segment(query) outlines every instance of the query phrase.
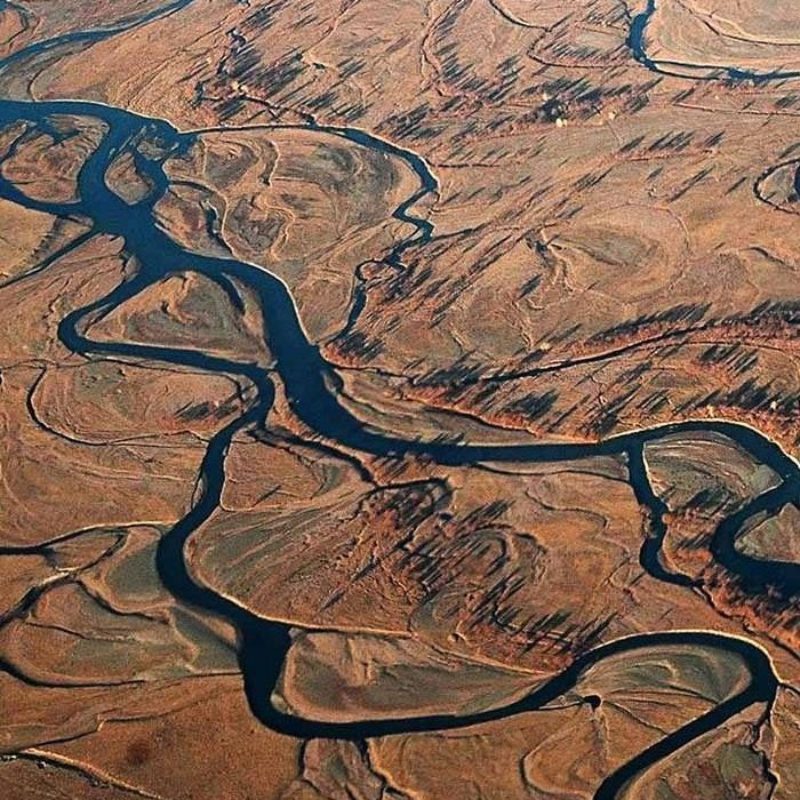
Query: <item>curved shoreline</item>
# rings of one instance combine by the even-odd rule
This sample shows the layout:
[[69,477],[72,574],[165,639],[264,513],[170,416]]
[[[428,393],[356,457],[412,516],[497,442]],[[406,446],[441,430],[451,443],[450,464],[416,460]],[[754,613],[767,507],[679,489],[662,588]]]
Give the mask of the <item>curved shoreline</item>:
[[[631,17],[630,28],[627,45],[634,59],[651,72],[694,81],[712,81],[724,78],[734,81],[751,81],[756,84],[761,84],[777,81],[800,78],[800,70],[774,70],[762,72],[722,65],[684,63],[676,61],[651,59],[647,52],[645,37],[646,31],[651,19],[657,10],[657,0],[648,0],[645,11]],[[703,70],[715,73],[710,75],[688,75],[679,71],[675,68],[683,68],[687,71],[692,70]]]
[[[105,170],[117,152],[142,125],[155,125],[179,153],[192,141],[192,136],[118,109],[83,102],[19,104],[0,101],[0,119],[31,116],[34,120],[66,110],[104,120],[110,130],[79,173],[80,200],[70,205],[48,204],[50,213],[81,213],[93,220],[95,232],[124,237],[127,252],[137,257],[141,270],[106,296],[68,314],[59,325],[59,338],[73,351],[87,355],[120,355],[157,360],[246,377],[256,388],[256,399],[247,411],[210,439],[200,472],[201,493],[191,510],[158,544],[157,565],[162,581],[176,598],[223,616],[240,631],[239,657],[249,703],[256,716],[272,729],[294,736],[359,740],[370,737],[458,728],[494,721],[538,709],[573,687],[583,671],[611,655],[667,643],[712,647],[739,654],[747,663],[752,680],[746,689],[659,741],[608,777],[597,791],[596,800],[612,799],[629,779],[756,702],[770,702],[779,684],[767,654],[748,641],[710,632],[650,633],[606,643],[578,657],[570,667],[524,698],[503,708],[463,717],[444,715],[336,724],[303,719],[278,712],[269,701],[290,645],[289,625],[264,619],[195,582],[184,559],[184,543],[217,509],[224,483],[224,460],[234,435],[250,425],[261,425],[274,400],[274,387],[265,369],[196,351],[125,343],[93,342],[78,331],[83,320],[96,309],[111,310],[159,279],[179,260],[186,268],[211,276],[236,277],[257,294],[270,330],[264,331],[294,413],[318,432],[347,447],[377,455],[425,455],[444,465],[464,465],[479,461],[554,462],[596,455],[618,454],[640,459],[645,444],[670,434],[713,431],[727,436],[779,472],[783,494],[796,493],[800,472],[795,461],[754,429],[728,422],[690,421],[624,434],[599,443],[512,445],[458,445],[405,440],[368,431],[338,403],[325,378],[331,368],[306,336],[288,287],[264,268],[230,259],[201,256],[184,250],[153,224],[152,214],[159,192],[131,208],[104,186]],[[636,495],[658,519],[661,511],[644,472],[630,471]],[[657,561],[662,536],[645,540],[641,559],[650,572],[663,579],[668,575]],[[147,162],[148,177],[162,193],[168,185],[160,162]],[[25,196],[5,181],[0,181],[0,196],[30,205]],[[714,537],[733,543],[737,527],[721,525]],[[771,491],[753,502],[766,505],[778,497]],[[400,207],[406,210],[420,196],[418,192]],[[720,548],[720,557],[731,558],[729,550]],[[740,514],[753,513],[750,503]]]
[[[334,372],[307,335],[288,284],[259,265],[228,258],[197,255],[181,247],[155,224],[153,207],[169,186],[162,160],[141,163],[155,189],[147,199],[130,207],[105,186],[105,170],[134,134],[147,127],[157,131],[180,154],[204,131],[180,131],[170,123],[99,103],[72,101],[0,101],[0,123],[27,117],[35,122],[57,112],[89,116],[107,123],[108,131],[79,173],[79,201],[65,204],[31,200],[0,177],[0,197],[59,216],[78,213],[93,220],[92,232],[124,238],[126,251],[137,258],[140,270],[105,296],[64,316],[59,326],[59,339],[75,353],[143,358],[246,378],[255,386],[256,397],[248,409],[209,440],[199,474],[200,491],[190,511],[158,542],[157,567],[161,580],[176,599],[221,615],[239,631],[239,661],[251,710],[265,726],[292,736],[361,740],[372,737],[455,729],[491,722],[534,711],[574,688],[582,673],[607,657],[665,644],[711,647],[742,657],[752,678],[742,691],[653,744],[607,777],[595,793],[595,800],[614,799],[628,781],[756,703],[772,703],[779,683],[767,651],[744,638],[708,631],[653,632],[617,639],[584,652],[566,669],[523,698],[504,707],[466,716],[436,715],[335,724],[289,716],[276,710],[269,701],[291,643],[289,625],[263,618],[198,583],[190,575],[183,550],[188,538],[217,511],[224,486],[224,461],[235,434],[251,426],[262,426],[276,395],[268,368],[178,348],[92,341],[80,332],[82,324],[94,310],[112,310],[159,280],[179,263],[212,279],[235,277],[257,294],[268,328],[264,332],[293,412],[316,432],[350,449],[379,456],[422,455],[442,465],[461,466],[483,461],[549,463],[602,455],[624,456],[628,459],[629,479],[638,500],[651,513],[652,531],[642,544],[640,563],[655,578],[690,587],[691,581],[665,571],[659,557],[666,529],[662,519],[665,507],[650,485],[643,453],[646,444],[672,434],[711,432],[728,437],[780,476],[781,484],[753,499],[717,526],[710,550],[721,564],[742,578],[748,591],[759,592],[770,586],[791,597],[800,593],[800,565],[760,561],[737,552],[735,540],[744,520],[800,497],[800,467],[797,461],[753,427],[723,420],[691,420],[632,431],[595,443],[539,443],[531,445],[462,445],[410,440],[368,430],[339,403],[328,379]],[[411,213],[415,204],[438,189],[436,178],[422,157],[357,128],[273,125],[256,127],[311,130],[341,136],[354,143],[404,160],[419,178],[420,188],[396,208],[392,216],[415,227],[415,232],[394,247],[384,261],[398,267],[407,248],[430,241],[435,232],[432,223]],[[189,5],[192,0],[181,0],[120,28],[78,32],[31,45],[0,62],[0,68],[73,42],[95,41]],[[648,0],[648,10],[632,21],[629,43],[634,56],[649,69],[660,71],[644,52],[644,31],[657,3]],[[356,296],[351,314],[351,324],[360,310]]]

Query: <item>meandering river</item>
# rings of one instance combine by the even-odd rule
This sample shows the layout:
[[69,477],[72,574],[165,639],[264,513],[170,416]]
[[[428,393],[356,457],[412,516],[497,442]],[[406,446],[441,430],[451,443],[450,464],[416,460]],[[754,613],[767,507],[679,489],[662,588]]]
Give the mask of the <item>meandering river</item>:
[[[611,641],[581,655],[571,666],[526,697],[502,708],[461,717],[444,715],[332,724],[282,714],[269,701],[290,645],[289,625],[257,616],[193,581],[184,557],[185,541],[218,509],[225,479],[224,461],[235,433],[263,425],[276,393],[269,371],[255,364],[216,356],[199,350],[91,340],[82,331],[95,311],[111,311],[176,269],[191,270],[227,285],[232,277],[258,297],[266,323],[263,333],[293,412],[313,430],[347,448],[378,456],[422,455],[441,465],[458,466],[486,461],[537,464],[606,455],[626,456],[636,499],[650,510],[653,531],[643,541],[640,557],[643,567],[658,579],[690,586],[692,581],[670,574],[660,563],[665,508],[650,486],[642,455],[646,444],[672,434],[712,432],[727,436],[781,477],[780,485],[754,499],[721,523],[712,537],[712,552],[720,563],[741,578],[748,592],[774,591],[789,597],[800,593],[800,565],[763,561],[740,554],[734,543],[743,524],[757,513],[772,512],[800,496],[800,468],[778,445],[750,427],[723,421],[690,421],[619,435],[598,443],[510,445],[476,445],[418,441],[368,429],[338,402],[331,367],[307,336],[290,291],[280,279],[260,265],[187,251],[156,223],[154,206],[170,186],[162,160],[137,158],[137,164],[153,187],[148,197],[131,207],[107,187],[104,176],[112,162],[142,131],[158,138],[171,155],[185,153],[197,135],[180,132],[166,122],[105,105],[80,101],[23,102],[0,99],[0,127],[23,119],[43,127],[54,114],[72,114],[103,121],[108,131],[78,174],[79,199],[65,203],[31,199],[9,181],[0,178],[0,196],[26,207],[60,216],[79,215],[92,221],[92,233],[123,238],[126,252],[135,258],[139,270],[110,293],[65,316],[59,327],[59,337],[71,351],[93,357],[116,356],[154,360],[247,379],[255,388],[255,398],[244,413],[210,439],[201,467],[201,489],[190,511],[161,539],[156,560],[161,580],[176,599],[208,610],[230,621],[239,631],[239,660],[251,709],[264,725],[293,736],[362,740],[371,737],[465,727],[540,709],[574,687],[582,672],[612,655],[668,644],[717,648],[743,658],[752,679],[742,691],[657,742],[609,776],[596,791],[596,800],[612,800],[630,779],[752,705],[774,699],[778,682],[768,655],[758,646],[742,638],[711,632],[655,632]],[[319,130],[404,160],[417,174],[420,187],[395,210],[395,217],[414,226],[414,233],[388,256],[389,263],[399,263],[404,249],[431,239],[433,226],[413,213],[415,205],[436,188],[436,180],[420,156],[356,129],[326,127]],[[633,39],[640,44],[648,18],[640,17],[634,25]],[[31,56],[55,46],[45,42],[22,53]],[[90,40],[96,32],[73,33],[75,42]],[[24,57],[18,54],[0,67]]]

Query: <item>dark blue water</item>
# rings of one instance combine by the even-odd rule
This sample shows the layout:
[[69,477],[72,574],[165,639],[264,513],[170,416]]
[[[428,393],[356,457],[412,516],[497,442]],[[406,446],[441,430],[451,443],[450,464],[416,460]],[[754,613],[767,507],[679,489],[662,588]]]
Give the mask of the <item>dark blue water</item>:
[[[106,296],[65,316],[59,327],[60,340],[75,353],[149,359],[247,378],[255,388],[255,399],[244,414],[219,432],[209,443],[201,468],[202,490],[192,509],[161,539],[156,561],[162,582],[178,600],[209,610],[230,621],[239,630],[239,659],[251,710],[265,725],[289,735],[360,740],[383,735],[452,729],[504,719],[540,708],[574,688],[582,672],[607,657],[666,644],[717,648],[743,658],[752,678],[743,691],[656,743],[609,776],[595,793],[597,800],[614,799],[627,780],[727,721],[753,703],[773,700],[778,682],[768,658],[760,648],[744,640],[711,632],[668,632],[644,634],[604,644],[579,657],[573,665],[524,698],[505,707],[463,717],[441,715],[333,724],[284,715],[269,702],[290,644],[288,626],[260,618],[194,582],[184,559],[184,543],[218,508],[224,481],[224,461],[233,437],[240,430],[262,426],[275,397],[270,374],[255,364],[208,355],[200,350],[93,341],[82,334],[84,322],[97,310],[110,311],[161,279],[178,263],[228,287],[233,277],[256,294],[264,311],[264,334],[294,413],[315,431],[347,447],[379,456],[422,455],[441,465],[460,466],[482,461],[526,463],[557,462],[601,455],[626,456],[630,467],[630,480],[639,502],[650,511],[651,533],[643,543],[639,560],[655,578],[691,587],[691,581],[667,572],[659,558],[665,532],[664,507],[651,488],[642,456],[645,444],[674,433],[716,432],[730,438],[781,476],[782,483],[725,520],[713,534],[712,551],[719,562],[740,578],[747,591],[791,598],[800,593],[800,566],[757,560],[739,553],[734,544],[744,522],[760,512],[773,512],[800,494],[800,473],[795,463],[776,444],[749,427],[727,422],[690,421],[620,436],[592,444],[464,445],[409,440],[368,430],[338,402],[332,370],[306,336],[287,286],[266,270],[235,260],[188,253],[155,224],[154,206],[169,185],[160,160],[138,159],[154,188],[146,199],[131,207],[107,188],[103,177],[114,158],[144,131],[164,142],[172,155],[186,152],[194,137],[177,132],[171,125],[108,106],[83,102],[60,101],[29,103],[0,100],[0,125],[23,119],[45,126],[49,115],[71,113],[103,120],[109,131],[79,174],[79,199],[73,203],[34,201],[0,178],[0,196],[26,207],[58,215],[79,214],[93,221],[93,232],[123,237],[126,251],[141,265],[138,272]],[[419,176],[420,188],[394,211],[395,218],[414,226],[414,233],[384,259],[398,268],[408,248],[431,240],[433,226],[412,212],[415,205],[438,186],[421,157],[356,129],[318,128],[324,131],[405,161]],[[33,46],[11,58],[1,68],[73,40],[65,37]],[[631,36],[632,48],[641,47],[649,13],[635,19]],[[83,32],[69,35],[92,41],[108,32]],[[167,7],[181,8],[188,0]],[[46,269],[52,258],[38,268]]]
[[732,66],[705,65],[701,64],[682,65],[681,62],[656,60],[651,59],[647,52],[646,31],[651,18],[656,11],[658,0],[648,0],[646,10],[632,18],[627,44],[630,50],[636,60],[652,72],[681,77],[689,77],[675,70],[683,65],[692,70],[702,70],[712,73],[707,75],[691,75],[690,79],[704,81],[726,79],[736,82],[748,81],[754,84],[761,84],[800,77],[800,71],[783,70],[777,69],[764,72],[757,72]]
[[[72,46],[83,47],[105,40],[112,36],[174,13],[189,5],[194,0],[174,0],[157,7],[148,13],[119,21],[108,27],[86,30],[81,30],[38,41],[18,51],[5,59],[0,65],[4,69],[22,62],[62,50],[66,50]],[[15,5],[5,0],[0,0],[0,13],[6,8]]]
[[[272,352],[292,409],[309,427],[347,447],[378,455],[423,455],[442,465],[466,465],[481,461],[533,463],[554,462],[601,455],[627,455],[631,479],[639,501],[651,510],[653,533],[642,546],[641,560],[648,572],[663,580],[687,583],[663,569],[658,556],[664,535],[663,506],[651,489],[641,455],[644,444],[670,434],[714,431],[729,437],[781,476],[782,485],[758,498],[721,524],[714,537],[713,551],[722,564],[742,577],[752,591],[772,590],[794,595],[800,585],[797,565],[764,562],[739,554],[734,545],[741,523],[761,510],[773,511],[798,494],[798,468],[778,446],[749,427],[723,422],[686,422],[625,435],[593,444],[477,445],[442,444],[403,439],[368,431],[339,403],[329,380],[330,369],[315,346],[307,340],[286,285],[266,271],[236,260],[187,253],[155,224],[153,207],[168,185],[160,161],[141,162],[155,190],[143,201],[131,207],[107,188],[103,176],[114,157],[144,130],[156,135],[175,153],[185,152],[193,140],[162,121],[149,120],[119,109],[83,102],[22,103],[0,100],[0,124],[23,119],[42,124],[53,113],[72,113],[103,120],[109,132],[79,174],[79,201],[64,204],[30,200],[8,182],[0,180],[0,196],[54,214],[78,213],[93,221],[93,232],[124,237],[126,251],[137,258],[139,272],[106,296],[65,316],[58,331],[62,342],[76,353],[154,359],[216,373],[236,374],[250,380],[257,392],[250,409],[211,439],[201,467],[203,492],[192,509],[161,541],[156,561],[162,581],[177,599],[216,612],[236,626],[240,633],[239,656],[250,707],[261,721],[273,729],[296,736],[360,739],[383,735],[455,728],[506,718],[542,707],[574,687],[582,671],[611,655],[668,643],[714,647],[742,656],[753,678],[744,691],[654,745],[608,778],[595,795],[600,800],[613,797],[627,779],[724,722],[750,704],[773,698],[777,683],[770,662],[761,649],[745,641],[710,632],[646,634],[605,644],[580,657],[571,667],[523,699],[503,708],[463,717],[444,715],[331,724],[281,714],[269,702],[290,643],[288,625],[263,620],[192,581],[183,555],[185,541],[218,507],[224,482],[224,460],[233,436],[244,428],[262,425],[275,396],[270,376],[258,365],[208,355],[199,350],[92,341],[81,334],[82,322],[95,310],[109,311],[163,278],[177,262],[214,280],[235,278],[258,295],[266,320],[264,336]],[[358,132],[336,133],[406,159],[406,153]],[[425,192],[432,188],[424,163],[408,159],[418,172]],[[417,227],[416,238],[431,235],[427,229]],[[404,243],[391,255],[399,259]],[[400,213],[410,215],[406,203]]]

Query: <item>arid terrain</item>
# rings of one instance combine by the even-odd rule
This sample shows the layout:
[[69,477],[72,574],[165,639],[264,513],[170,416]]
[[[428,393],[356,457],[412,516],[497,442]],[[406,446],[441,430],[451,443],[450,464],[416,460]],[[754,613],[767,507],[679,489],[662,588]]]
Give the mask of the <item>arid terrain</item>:
[[9,800],[798,800],[800,790],[800,3],[785,0],[0,0],[0,799]]

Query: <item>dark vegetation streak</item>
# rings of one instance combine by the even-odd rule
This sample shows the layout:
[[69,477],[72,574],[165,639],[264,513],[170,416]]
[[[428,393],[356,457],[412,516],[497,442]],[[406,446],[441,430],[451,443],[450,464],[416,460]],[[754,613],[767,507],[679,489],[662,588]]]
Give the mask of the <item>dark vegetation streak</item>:
[[[282,714],[271,706],[270,697],[290,645],[289,626],[263,619],[192,581],[184,557],[184,543],[218,508],[224,483],[224,460],[234,435],[247,428],[261,428],[275,396],[267,371],[254,363],[243,363],[187,349],[92,341],[81,332],[82,325],[97,312],[106,313],[163,278],[177,262],[218,281],[223,274],[250,288],[262,305],[268,342],[294,413],[314,430],[346,447],[379,456],[423,455],[445,465],[465,465],[480,462],[554,462],[598,455],[627,455],[637,499],[650,509],[654,532],[642,548],[641,562],[654,576],[671,580],[657,558],[663,533],[662,507],[650,488],[640,453],[644,444],[669,434],[713,431],[728,436],[783,477],[782,491],[763,494],[720,526],[714,537],[714,553],[723,564],[746,576],[753,591],[776,585],[789,594],[800,589],[797,566],[788,564],[775,574],[772,565],[739,554],[733,545],[740,523],[754,513],[772,508],[797,494],[799,475],[795,463],[772,442],[746,426],[722,422],[686,422],[615,437],[596,444],[543,444],[518,446],[468,445],[398,439],[368,431],[339,404],[326,378],[331,371],[318,350],[306,337],[286,285],[264,270],[236,260],[189,254],[152,223],[158,191],[132,208],[110,191],[103,178],[111,159],[147,121],[123,110],[89,103],[69,102],[18,103],[0,102],[0,122],[7,123],[23,118],[34,122],[53,113],[71,113],[99,117],[110,130],[79,174],[80,201],[69,204],[32,202],[6,181],[0,182],[0,196],[56,214],[79,213],[93,220],[95,231],[125,238],[125,251],[137,261],[139,271],[106,296],[65,316],[58,331],[63,343],[76,353],[151,359],[245,378],[256,387],[256,399],[243,415],[226,426],[210,440],[200,471],[200,492],[192,509],[160,542],[156,560],[161,580],[176,598],[222,615],[239,630],[239,657],[250,707],[264,724],[289,735],[357,740],[382,735],[460,728],[536,710],[573,688],[582,672],[610,655],[664,644],[708,646],[739,654],[747,663],[753,678],[746,689],[646,750],[607,779],[598,790],[597,799],[612,798],[627,779],[719,725],[752,703],[771,700],[778,682],[764,651],[746,641],[709,632],[655,633],[616,640],[580,655],[571,667],[522,700],[503,708],[463,717],[444,715],[339,724],[325,723]],[[185,151],[193,139],[157,122],[159,137],[171,143],[174,154]],[[150,180],[163,194],[167,183],[160,162],[147,162]],[[382,141],[358,136],[358,143],[380,148]]]
[[[172,146],[170,155],[186,152],[195,137],[179,133],[166,122],[147,119],[113,107],[79,101],[25,102],[0,101],[0,125],[22,120],[41,123],[55,113],[92,116],[106,123],[108,131],[79,173],[80,200],[65,204],[31,200],[6,180],[0,180],[0,197],[59,216],[81,214],[93,220],[93,232],[122,238],[139,270],[106,296],[68,314],[59,325],[59,338],[78,354],[149,359],[245,378],[255,387],[255,398],[247,410],[210,439],[200,470],[199,487],[192,509],[158,543],[157,566],[162,583],[177,599],[223,616],[239,631],[239,660],[251,709],[265,725],[292,736],[336,738],[358,741],[377,736],[460,728],[537,710],[574,688],[583,672],[610,656],[665,645],[712,647],[743,658],[752,679],[739,693],[655,743],[606,778],[595,794],[596,800],[613,800],[630,779],[725,722],[752,704],[774,700],[778,682],[767,653],[747,640],[710,632],[649,633],[615,640],[579,655],[571,666],[524,698],[501,708],[465,716],[441,715],[334,724],[286,715],[272,707],[270,697],[290,645],[289,625],[261,618],[197,583],[191,577],[184,556],[184,543],[218,509],[224,484],[224,460],[235,434],[249,428],[261,433],[276,392],[267,370],[251,362],[239,362],[186,349],[94,341],[86,337],[85,325],[96,313],[107,313],[159,281],[179,263],[226,286],[231,279],[250,289],[262,305],[265,335],[293,412],[316,432],[345,447],[381,457],[423,456],[443,465],[459,466],[487,462],[556,462],[601,455],[626,456],[636,497],[651,514],[651,531],[642,548],[640,560],[649,573],[662,580],[681,581],[665,571],[658,558],[664,534],[663,505],[650,486],[643,460],[644,445],[668,435],[712,432],[727,436],[781,476],[781,486],[756,498],[722,522],[713,535],[712,552],[722,565],[742,578],[750,592],[774,591],[788,597],[800,594],[800,566],[760,561],[737,552],[734,543],[742,524],[756,513],[773,512],[798,495],[800,472],[795,462],[770,440],[747,426],[718,421],[690,421],[622,435],[593,444],[479,445],[407,440],[369,431],[337,402],[331,368],[306,336],[287,286],[264,269],[232,259],[198,255],[185,251],[154,223],[154,205],[168,187],[162,159],[139,162],[154,187],[148,198],[130,206],[109,190],[103,178],[110,163],[146,127]],[[422,187],[394,212],[396,219],[414,224],[417,232],[394,250],[388,261],[399,267],[404,249],[430,239],[431,224],[411,214],[411,207],[436,185],[422,158],[359,130],[317,128],[406,161],[418,174]],[[109,31],[89,31],[39,43],[8,58],[0,68],[70,41],[91,42],[109,35]],[[643,32],[656,4],[651,0],[647,13],[634,19],[630,41],[634,52],[644,59]],[[147,16],[149,20],[187,5],[191,0],[181,0]],[[28,551],[47,553],[52,543]],[[0,667],[15,675],[13,666],[0,662]]]

